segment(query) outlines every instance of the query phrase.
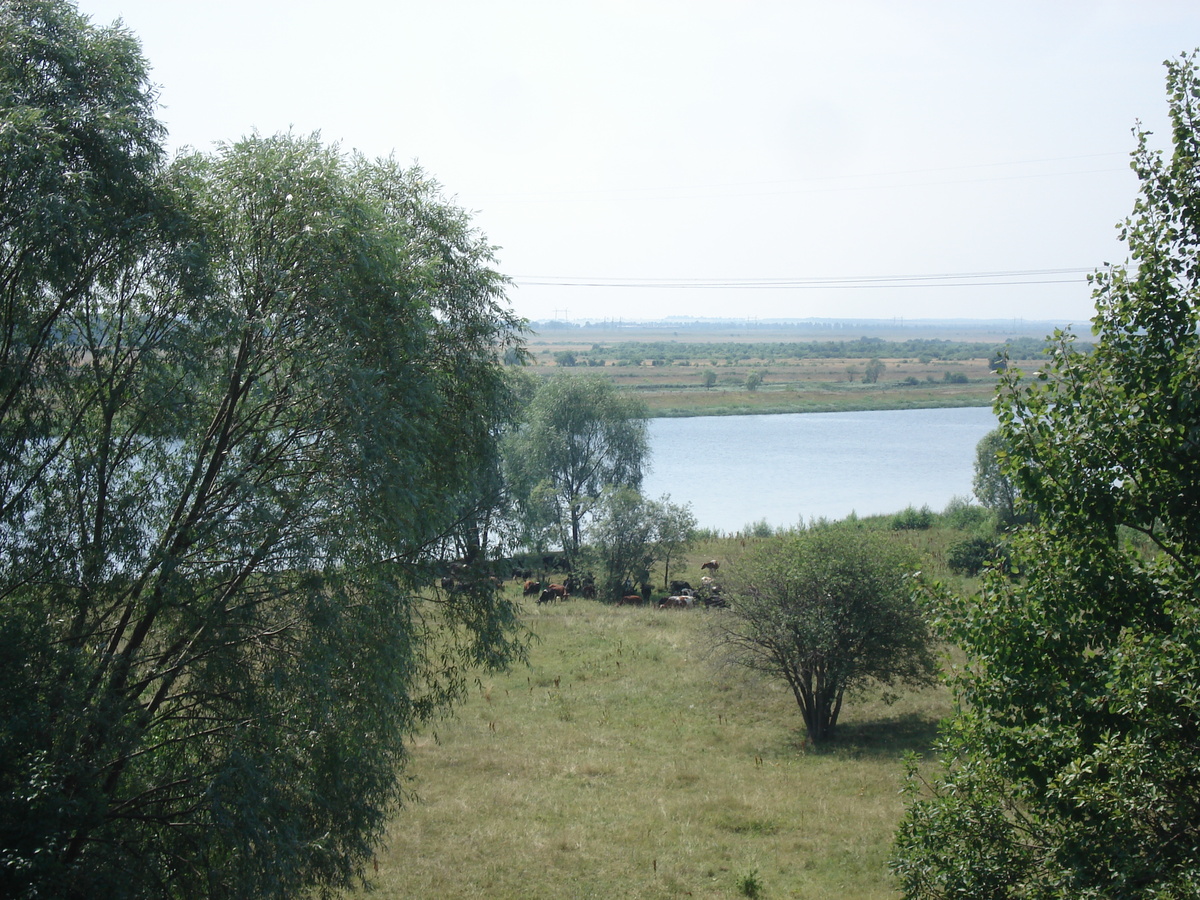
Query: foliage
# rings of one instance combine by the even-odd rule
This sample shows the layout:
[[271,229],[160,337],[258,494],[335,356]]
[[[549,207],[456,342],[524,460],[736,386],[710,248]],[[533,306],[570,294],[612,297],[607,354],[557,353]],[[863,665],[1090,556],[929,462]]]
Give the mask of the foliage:
[[657,500],[647,499],[628,487],[606,490],[598,510],[598,514],[588,531],[591,552],[597,556],[603,571],[602,591],[608,598],[617,599],[627,592],[628,585],[641,585],[649,582],[651,569],[659,562],[664,563],[664,586],[669,578],[670,562],[692,544],[696,521],[689,505],[672,504],[667,495]]
[[651,513],[655,521],[654,537],[655,559],[663,564],[663,581],[664,589],[668,586],[671,574],[671,564],[690,548],[696,539],[697,520],[689,503],[677,504],[670,502],[670,495],[665,495],[653,504]]
[[1008,555],[1003,545],[992,539],[976,535],[956,542],[947,549],[947,564],[950,570],[956,574],[974,577],[978,575],[988,566],[992,564],[998,565],[1002,569],[1008,569]]
[[738,877],[736,884],[738,892],[749,900],[757,900],[762,896],[763,888],[762,883],[757,869],[751,869],[750,871]]
[[[1140,197],[1123,230],[1133,262],[1094,275],[1096,346],[1091,356],[1076,352],[1070,335],[1060,335],[1056,355],[1034,379],[1010,371],[998,406],[1011,472],[1024,499],[1039,515],[1015,544],[1023,581],[988,574],[980,596],[942,598],[943,632],[961,645],[968,663],[953,682],[961,711],[944,732],[942,768],[925,785],[913,773],[909,812],[897,837],[895,866],[908,897],[1079,898],[1200,897],[1200,642],[1200,407],[1196,376],[1200,354],[1197,303],[1200,274],[1200,75],[1194,54],[1166,64],[1174,153],[1164,160],[1141,131],[1132,164],[1141,182]],[[1157,552],[1143,554],[1125,543],[1126,530],[1145,535]]]
[[745,388],[749,391],[756,391],[761,384],[762,384],[763,378],[762,374],[758,372],[751,372],[746,376],[745,383]]
[[873,384],[877,383],[880,377],[886,368],[885,363],[877,357],[872,357],[866,364],[864,372],[863,382]]
[[717,649],[733,663],[782,679],[791,690],[803,716],[809,738],[816,744],[830,739],[836,727],[845,695],[872,683],[884,686],[930,683],[935,669],[930,634],[924,615],[912,597],[909,575],[917,568],[914,556],[884,533],[840,526],[819,526],[764,540],[730,565],[725,587],[732,607],[714,621],[713,636]]
[[817,359],[920,359],[925,365],[934,360],[959,361],[1004,355],[1011,360],[1037,360],[1044,356],[1048,347],[1048,341],[1026,337],[1011,339],[1001,344],[975,341],[957,341],[924,338],[901,341],[888,341],[878,338],[862,337],[852,340],[749,342],[631,341],[604,345],[593,344],[590,350],[579,352],[581,357],[639,364],[645,360],[658,359],[669,363],[724,360],[731,364],[739,362]]
[[891,520],[891,529],[896,530],[924,530],[930,528],[934,522],[934,515],[928,506],[924,505],[920,509],[910,506],[894,515]]
[[539,544],[538,533],[552,532],[560,546],[574,556],[580,550],[584,525],[596,510],[605,487],[639,488],[648,450],[645,407],[637,400],[625,395],[599,375],[562,374],[546,380],[538,388],[527,409],[525,422],[506,439],[504,454],[506,476],[527,528],[527,543]]
[[998,427],[986,435],[977,443],[974,470],[973,492],[981,503],[996,514],[999,527],[1006,529],[1027,521],[1028,512],[1021,507],[1019,490],[1010,469],[1009,452],[1003,432]]
[[624,487],[606,490],[598,509],[598,515],[588,531],[592,549],[599,560],[603,574],[600,587],[603,595],[609,599],[617,599],[628,591],[630,585],[639,585],[649,581],[649,573],[654,561],[653,543],[655,523],[652,513],[652,504],[631,488]]
[[504,280],[490,268],[491,249],[420,171],[344,156],[312,139],[257,137],[163,167],[144,64],[127,32],[92,28],[64,2],[20,0],[0,5],[0,292],[0,894],[9,897],[282,897],[349,884],[368,860],[399,797],[405,735],[464,693],[471,668],[501,666],[524,651],[515,637],[515,604],[485,589],[421,602],[431,555],[468,509],[487,505],[472,493],[510,401],[498,361],[519,326],[500,306]]
[[993,530],[993,514],[984,507],[971,503],[967,497],[954,496],[948,502],[941,514],[942,521],[946,526],[962,530]]

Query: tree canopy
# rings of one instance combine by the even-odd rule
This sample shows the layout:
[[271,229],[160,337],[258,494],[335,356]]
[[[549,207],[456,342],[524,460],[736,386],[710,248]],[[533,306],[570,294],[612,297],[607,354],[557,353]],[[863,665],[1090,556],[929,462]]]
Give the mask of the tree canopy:
[[1020,497],[1016,482],[1009,472],[1009,456],[1004,435],[998,427],[986,435],[976,445],[976,457],[974,465],[973,492],[980,503],[995,513],[998,526],[1004,530],[1022,522],[1025,515],[1019,505]]
[[527,408],[525,421],[509,436],[505,446],[506,474],[532,536],[528,542],[538,544],[536,532],[549,530],[560,547],[575,555],[581,548],[584,526],[596,509],[606,488],[639,488],[648,452],[645,405],[622,393],[607,380],[595,375],[563,374],[542,381]]
[[1192,898],[1200,896],[1200,635],[1200,317],[1200,88],[1195,53],[1166,64],[1173,151],[1168,157],[1149,147],[1149,132],[1139,131],[1132,164],[1142,186],[1133,212],[1121,229],[1132,259],[1094,275],[1094,353],[1077,353],[1070,334],[1058,334],[1058,349],[1046,367],[1032,376],[1009,371],[997,404],[1012,477],[1037,518],[1013,544],[1020,578],[991,572],[978,596],[942,598],[943,633],[962,647],[967,661],[953,681],[960,710],[943,734],[940,770],[923,783],[914,770],[909,811],[898,835],[895,866],[909,898]]
[[348,883],[364,867],[400,794],[404,736],[462,694],[472,667],[501,665],[522,654],[513,607],[484,585],[455,595],[422,597],[438,547],[484,494],[466,495],[495,455],[495,437],[510,405],[500,360],[520,327],[502,305],[504,284],[485,241],[421,171],[346,155],[310,136],[254,137],[166,164],[138,43],[122,29],[94,28],[62,0],[17,0],[0,7],[0,490],[0,893],[14,897],[280,897]]
[[916,571],[916,560],[898,543],[882,534],[847,526],[817,526],[761,540],[742,557],[727,564],[725,591],[731,607],[713,622],[714,646],[732,662],[783,680],[793,692],[811,741],[820,744],[833,736],[846,694],[867,685],[924,684],[931,682],[935,669],[930,632],[923,613],[912,597],[909,576]]

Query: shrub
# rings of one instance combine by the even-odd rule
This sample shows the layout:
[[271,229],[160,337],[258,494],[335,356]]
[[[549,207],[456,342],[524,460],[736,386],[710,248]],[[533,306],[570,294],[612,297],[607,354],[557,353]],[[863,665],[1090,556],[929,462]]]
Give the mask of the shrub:
[[891,524],[892,530],[922,530],[930,528],[934,521],[934,515],[927,505],[920,509],[910,506],[893,517]]
[[951,571],[957,574],[973,577],[979,575],[985,568],[996,564],[1002,571],[1007,570],[1009,564],[1007,551],[1003,544],[983,536],[975,536],[958,541],[950,546],[947,553],[947,564]]

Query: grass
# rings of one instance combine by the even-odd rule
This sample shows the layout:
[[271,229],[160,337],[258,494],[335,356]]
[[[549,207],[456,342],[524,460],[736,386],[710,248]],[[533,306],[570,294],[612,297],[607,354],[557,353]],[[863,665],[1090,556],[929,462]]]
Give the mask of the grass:
[[[528,666],[484,678],[456,716],[412,741],[408,772],[417,796],[395,817],[373,871],[371,896],[382,898],[655,898],[702,897],[895,898],[887,864],[892,836],[901,815],[902,754],[929,749],[939,719],[950,710],[943,689],[910,693],[889,707],[870,695],[846,704],[838,740],[819,750],[808,745],[794,701],[784,687],[717,666],[705,653],[705,622],[720,611],[616,608],[589,600],[527,607],[528,623],[537,637]],[[698,563],[717,548],[699,547],[683,577],[699,573]],[[902,539],[935,541],[927,534]]]
[[[550,363],[544,352],[529,371],[544,376],[565,371],[601,375],[619,387],[635,393],[646,404],[652,416],[678,416],[850,411],[992,405],[997,385],[997,375],[989,370],[987,359],[952,361],[885,360],[887,368],[877,384],[862,383],[863,360],[833,359],[777,360],[770,363],[711,366],[616,366],[564,369]],[[765,379],[755,391],[745,389],[746,376],[754,371]],[[703,373],[710,369],[720,376],[712,388],[703,387]],[[964,384],[944,380],[947,373],[968,378]]]

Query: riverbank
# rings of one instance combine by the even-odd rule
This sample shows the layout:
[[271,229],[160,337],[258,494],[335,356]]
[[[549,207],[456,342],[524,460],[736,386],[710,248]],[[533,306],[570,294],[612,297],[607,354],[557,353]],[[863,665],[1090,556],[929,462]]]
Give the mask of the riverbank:
[[786,386],[775,389],[698,391],[694,389],[634,389],[635,393],[645,402],[652,418],[674,418],[681,417],[877,411],[974,407],[992,407],[996,388],[994,380],[976,383],[913,386],[902,384],[868,385],[829,384],[806,386]]
[[[792,342],[735,344],[628,342],[612,345],[596,343],[587,346],[538,337],[531,342],[530,372],[541,377],[566,371],[599,375],[645,402],[653,418],[991,407],[999,379],[995,362],[1001,349],[977,342],[931,342],[929,346],[909,346],[867,340],[823,344]],[[1020,344],[1020,355],[1008,358],[1027,370],[1040,365],[1041,344]],[[1017,344],[1003,352],[1018,353]]]

